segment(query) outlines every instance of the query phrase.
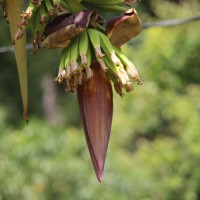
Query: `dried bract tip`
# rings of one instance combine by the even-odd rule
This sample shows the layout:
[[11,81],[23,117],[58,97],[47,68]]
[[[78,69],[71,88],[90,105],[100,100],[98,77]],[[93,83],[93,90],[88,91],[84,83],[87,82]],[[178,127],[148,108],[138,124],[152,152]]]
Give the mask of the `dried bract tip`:
[[116,55],[115,52],[112,52],[110,55],[110,57],[113,62],[116,66],[119,66],[121,63],[119,59]]
[[87,56],[84,54],[82,54],[80,55],[81,59],[81,63],[83,66],[87,66],[88,64]]
[[124,86],[124,87],[126,91],[126,92],[130,92],[133,91],[133,87],[131,83],[132,82],[127,82]]
[[122,98],[124,95],[124,93],[122,91],[122,87],[119,83],[115,82],[114,85],[115,90]]
[[93,72],[90,67],[86,67],[85,70],[86,78],[87,80],[91,78],[93,76]]
[[15,37],[13,41],[13,44],[15,44],[17,40],[21,39],[23,37],[24,33],[20,28],[15,35]]
[[134,65],[130,65],[126,66],[127,73],[128,73],[131,79],[135,81],[138,85],[142,85],[142,80],[141,80],[137,71]]
[[63,8],[62,7],[59,3],[55,3],[54,6],[57,10],[59,12],[63,12]]
[[65,90],[67,92],[73,92],[75,90],[72,89],[72,85],[70,80],[68,79],[66,79],[66,84],[67,86]]
[[43,25],[47,23],[47,16],[41,16],[40,20],[40,24]]
[[33,14],[32,10],[28,9],[30,10],[26,10],[28,11],[22,13],[21,16],[22,18],[23,16],[23,20],[27,20],[31,18]]
[[96,47],[95,49],[97,57],[101,58],[100,59],[104,57],[104,54],[102,52],[100,47]]
[[66,66],[66,70],[65,68],[66,72],[66,78],[68,78],[69,80],[71,72],[71,67],[70,66]]
[[119,70],[118,68],[117,75],[119,79],[119,81],[123,86],[127,84],[127,83],[131,83],[130,82],[129,78],[126,72],[123,68],[120,68]]
[[78,68],[79,66],[76,60],[72,60],[71,63],[70,70],[71,68],[71,74],[76,74],[78,72]]
[[98,59],[98,63],[99,63],[102,70],[106,72],[108,69],[108,68],[105,63],[103,59]]
[[33,44],[33,50],[32,50],[34,54],[36,54],[39,48],[39,45],[41,41],[41,35],[39,31],[36,31],[34,36],[32,44]]
[[48,14],[51,16],[55,16],[56,13],[55,12],[53,9],[49,9],[51,10],[48,10]]
[[60,70],[59,71],[58,76],[53,80],[57,81],[59,83],[63,83],[65,78],[66,78],[66,70],[64,69]]

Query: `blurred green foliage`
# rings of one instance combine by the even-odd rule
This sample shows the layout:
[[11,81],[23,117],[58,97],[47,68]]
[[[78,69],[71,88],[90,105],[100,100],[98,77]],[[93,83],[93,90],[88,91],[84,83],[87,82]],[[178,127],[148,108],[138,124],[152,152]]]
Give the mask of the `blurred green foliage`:
[[[200,83],[200,42],[199,38],[200,28],[200,23],[196,22],[180,26],[168,28],[155,28],[144,30],[142,34],[122,48],[135,64],[144,82],[143,86],[135,86],[134,92],[126,95],[123,99],[114,94],[114,115],[111,138],[105,168],[105,176],[103,184],[98,183],[93,171],[80,121],[75,94],[66,94],[61,86],[56,86],[59,116],[59,122],[53,126],[46,122],[42,104],[42,80],[47,76],[52,77],[56,76],[59,60],[59,50],[46,51],[41,49],[37,56],[28,53],[30,102],[30,122],[26,126],[21,118],[21,103],[17,72],[14,61],[13,53],[0,54],[0,181],[0,200],[88,200],[120,200],[124,199],[145,200],[200,200],[200,194]],[[157,21],[161,19],[182,18],[196,14],[200,11],[199,1],[175,1],[182,3],[176,4],[170,1],[152,0],[150,6],[149,1],[145,1],[138,7],[142,21]],[[0,22],[0,46],[6,46],[11,44],[7,25],[1,17]],[[154,18],[150,17],[154,13]]]

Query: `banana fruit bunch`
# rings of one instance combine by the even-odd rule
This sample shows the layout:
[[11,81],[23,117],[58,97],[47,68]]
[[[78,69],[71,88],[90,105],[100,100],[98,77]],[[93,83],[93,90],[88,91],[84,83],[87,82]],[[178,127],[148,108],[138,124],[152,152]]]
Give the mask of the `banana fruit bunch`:
[[[119,47],[136,35],[141,31],[141,24],[136,11],[132,9],[127,10],[123,5],[128,5],[132,2],[136,2],[137,0],[82,0],[31,0],[26,11],[21,14],[22,20],[19,25],[19,29],[16,34],[14,39],[14,43],[23,36],[25,30],[28,26],[31,27],[34,34],[33,43],[33,53],[37,52],[41,44],[46,48],[62,48],[62,56],[59,68],[59,73],[56,79],[59,83],[66,82],[67,87],[66,90],[72,92],[86,80],[90,79],[93,74],[92,69],[93,63],[97,63],[100,67],[114,83],[115,90],[123,97],[123,88],[129,93],[133,89],[130,78],[140,84],[142,83],[135,68],[131,61],[120,51]],[[105,30],[101,24],[102,19],[98,14],[98,9],[102,11],[119,11],[120,9],[124,11],[124,16],[114,18],[107,24],[107,28]],[[85,8],[94,9],[92,10],[84,10]],[[64,10],[65,14],[60,15]],[[125,31],[122,30],[126,27]],[[132,26],[135,28],[130,28]]]
[[[83,10],[94,10],[104,12],[110,11],[115,12],[115,11],[126,12],[127,8],[122,5],[126,5],[130,6],[130,2],[135,2],[138,0],[95,0],[97,1],[89,0],[31,0],[26,10],[21,14],[22,20],[20,24],[19,23],[19,28],[13,40],[13,44],[24,35],[24,32],[27,27],[31,28],[34,36],[32,40],[33,46],[33,53],[37,52],[40,46],[40,44],[44,38],[44,31],[48,23],[52,21],[58,15],[63,12],[70,13],[75,13],[79,12]],[[4,2],[5,1],[1,0],[3,8],[4,6]],[[4,14],[6,17],[6,11],[4,8]]]
[[108,37],[103,33],[94,28],[89,28],[83,32],[79,35],[75,37],[68,47],[63,49],[62,54],[61,62],[60,63],[58,76],[55,80],[61,83],[66,82],[67,87],[65,91],[73,92],[78,86],[83,84],[83,82],[91,78],[93,75],[92,66],[96,67],[98,62],[98,66],[106,73],[109,78],[113,81],[115,89],[120,96],[123,96],[123,87],[128,93],[133,89],[130,78],[139,84],[141,84],[141,81],[133,63],[117,48],[112,45]]
[[[16,34],[14,40],[13,38],[13,43],[14,43],[24,35],[24,32],[27,27],[30,27],[32,30],[34,35],[33,40],[33,51],[35,54],[38,50],[40,44],[43,39],[43,34],[47,24],[55,17],[61,13],[65,11],[66,12],[73,12],[73,9],[78,9],[78,10],[82,9],[82,7],[78,0],[68,1],[70,0],[31,0],[26,10],[21,14],[22,20],[20,24],[18,25],[19,29]],[[4,5],[3,2],[2,5]]]
[[102,12],[124,12],[126,11],[126,7],[123,5],[131,7],[131,2],[137,2],[140,0],[84,0],[81,2],[84,7],[88,9],[96,10]]

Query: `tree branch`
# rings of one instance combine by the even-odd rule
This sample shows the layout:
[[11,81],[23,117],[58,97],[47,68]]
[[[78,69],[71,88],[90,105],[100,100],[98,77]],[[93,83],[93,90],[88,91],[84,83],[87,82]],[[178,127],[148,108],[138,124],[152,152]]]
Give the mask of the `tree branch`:
[[153,28],[158,27],[167,27],[180,25],[193,22],[199,20],[200,20],[200,15],[196,15],[198,16],[193,16],[188,18],[182,19],[175,19],[162,21],[158,22],[150,23],[144,23],[143,25],[143,29]]
[[[143,29],[153,28],[160,27],[168,27],[180,25],[189,23],[194,22],[200,20],[200,15],[195,15],[197,16],[188,17],[190,18],[180,19],[175,19],[162,21],[158,22],[148,23],[143,23]],[[14,46],[7,46],[5,47],[1,47],[0,50],[0,54],[6,53],[9,52],[13,52],[14,50]],[[31,50],[32,48],[32,44],[27,44],[27,50]]]
[[[2,47],[0,49],[0,54],[6,53],[9,52],[13,52],[14,50],[14,45],[10,46]],[[27,50],[31,50],[32,48],[32,44],[27,44],[26,47]]]

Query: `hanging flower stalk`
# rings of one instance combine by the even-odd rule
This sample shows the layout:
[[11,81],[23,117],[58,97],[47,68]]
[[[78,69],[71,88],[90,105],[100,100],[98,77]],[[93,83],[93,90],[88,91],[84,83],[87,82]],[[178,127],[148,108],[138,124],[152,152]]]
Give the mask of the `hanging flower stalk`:
[[[133,63],[121,52],[120,47],[131,39],[139,34],[142,28],[140,20],[135,9],[125,7],[130,6],[132,2],[136,2],[136,0],[82,0],[47,0],[43,1],[39,0],[31,0],[27,10],[22,15],[22,19],[15,37],[15,41],[23,37],[26,27],[32,27],[34,36],[33,41],[33,52],[36,53],[40,46],[47,48],[62,48],[62,54],[57,77],[55,79],[58,83],[62,83],[66,85],[66,92],[72,92],[77,91],[77,95],[82,122],[88,147],[96,175],[101,183],[103,179],[104,166],[110,135],[113,111],[113,96],[111,83],[113,83],[115,91],[121,96],[124,96],[124,91],[129,92],[133,90],[132,81],[136,82],[137,84],[141,84],[141,80]],[[104,22],[103,18],[99,15],[98,11],[105,12],[119,12],[123,14],[108,21],[106,28],[102,26]],[[63,12],[66,14],[59,14]]]

